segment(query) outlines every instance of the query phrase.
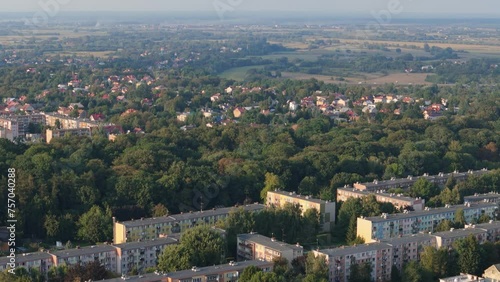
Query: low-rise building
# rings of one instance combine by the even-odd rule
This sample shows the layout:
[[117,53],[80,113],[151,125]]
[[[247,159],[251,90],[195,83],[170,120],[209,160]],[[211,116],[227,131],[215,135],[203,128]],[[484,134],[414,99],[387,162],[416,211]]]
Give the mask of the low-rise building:
[[152,218],[146,218],[135,220],[121,222],[115,221],[113,224],[114,244],[119,244],[127,242],[132,242],[140,240],[149,240],[166,236],[172,234],[181,233],[190,228],[203,224],[213,226],[218,221],[227,217],[231,211],[239,208],[251,212],[257,212],[263,210],[266,206],[259,204],[251,204],[238,207],[232,207],[207,210],[196,212],[183,213],[174,215]]
[[216,282],[236,282],[244,269],[250,266],[254,266],[259,268],[266,272],[272,271],[273,267],[273,262],[259,261],[243,261],[241,262],[231,262],[228,264],[204,267],[194,267],[190,270],[186,270],[169,273],[165,276],[166,282]]
[[385,190],[370,191],[364,190],[359,190],[355,188],[337,188],[337,201],[345,201],[349,198],[353,197],[356,198],[360,198],[365,196],[374,195],[377,201],[384,203],[389,203],[393,204],[397,208],[404,208],[411,207],[415,211],[422,211],[425,207],[425,200],[420,198],[407,197],[401,194],[390,193],[386,193]]
[[315,209],[319,212],[321,219],[321,229],[325,232],[329,232],[333,226],[335,221],[335,202],[326,201],[318,199],[313,198],[309,196],[304,196],[294,193],[296,192],[276,191],[268,191],[267,194],[266,205],[271,206],[283,207],[287,203],[300,205],[303,214],[309,209]]
[[471,223],[478,219],[481,215],[485,214],[491,217],[497,212],[498,206],[496,203],[481,203],[471,204],[467,203],[463,205],[448,206],[441,208],[427,208],[423,211],[406,211],[402,213],[394,214],[384,214],[374,217],[361,217],[357,219],[357,235],[363,238],[365,242],[369,242],[420,233],[421,232],[433,232],[435,228],[441,221],[446,220],[454,221],[457,211],[463,210],[465,219],[467,223]]
[[251,233],[249,234],[241,234],[237,235],[237,255],[239,261],[246,260],[263,260],[272,262],[276,258],[285,258],[290,264],[295,259],[304,255],[303,251],[303,247],[298,244],[296,245],[292,245],[255,233]]

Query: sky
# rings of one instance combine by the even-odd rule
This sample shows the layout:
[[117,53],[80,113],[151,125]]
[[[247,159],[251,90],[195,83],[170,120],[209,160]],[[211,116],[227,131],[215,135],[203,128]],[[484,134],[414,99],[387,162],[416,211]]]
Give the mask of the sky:
[[[466,0],[185,0],[181,1],[175,0],[0,0],[0,12],[35,12],[44,10],[44,2],[49,10],[54,9],[58,11],[163,11],[212,11],[216,13],[216,9],[230,11],[280,11],[317,12],[337,14],[348,13],[364,14],[369,15],[383,11],[391,11],[395,15],[418,14],[496,15],[500,15],[500,0],[478,0],[474,1]],[[58,7],[54,8],[54,2]]]

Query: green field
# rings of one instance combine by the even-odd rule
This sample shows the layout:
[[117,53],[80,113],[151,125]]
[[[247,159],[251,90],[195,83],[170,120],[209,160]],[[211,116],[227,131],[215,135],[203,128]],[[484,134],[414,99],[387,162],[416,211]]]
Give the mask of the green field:
[[219,76],[226,79],[230,79],[238,81],[242,81],[245,79],[247,72],[251,69],[261,69],[265,66],[263,65],[257,65],[253,66],[249,66],[232,68],[221,73]]

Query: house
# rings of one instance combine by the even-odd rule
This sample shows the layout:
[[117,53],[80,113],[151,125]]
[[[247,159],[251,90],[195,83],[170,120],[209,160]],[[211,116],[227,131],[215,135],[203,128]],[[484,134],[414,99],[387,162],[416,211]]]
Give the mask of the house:
[[485,278],[485,282],[500,282],[500,264],[496,264],[491,266],[484,271],[483,276]]
[[177,115],[177,120],[181,122],[186,122],[187,118],[192,114],[189,112],[184,112]]
[[34,110],[34,109],[30,104],[26,104],[22,106],[21,106],[19,110],[25,112],[33,112]]
[[381,95],[374,97],[373,101],[375,102],[373,103],[387,103],[387,98],[385,96]]
[[233,110],[233,114],[235,118],[240,118],[246,111],[246,109],[241,107],[237,107]]
[[93,121],[102,121],[106,118],[105,117],[103,114],[99,113],[98,114],[94,114],[90,115],[90,120]]
[[423,113],[425,121],[426,120],[433,121],[444,117],[442,113],[441,112],[431,111],[425,110]]
[[229,87],[225,89],[225,92],[228,94],[232,94],[233,90],[233,88]]
[[141,105],[149,107],[153,105],[153,103],[151,99],[145,98],[141,100]]
[[80,103],[70,103],[69,107],[68,108],[72,110],[77,109],[84,109],[84,106]]
[[296,111],[298,109],[298,105],[295,101],[291,101],[290,103],[289,101],[289,110],[292,111]]
[[212,102],[216,102],[216,101],[220,100],[221,96],[221,94],[219,93],[215,93],[217,94],[212,95],[210,99]]
[[378,110],[377,110],[375,105],[372,104],[372,105],[365,106],[362,110],[363,113],[372,114],[373,114],[373,115],[378,113]]
[[128,109],[120,115],[121,117],[131,114],[138,112],[137,110],[133,109]]
[[319,106],[327,104],[327,97],[321,96],[317,96],[316,99],[316,106],[320,107]]

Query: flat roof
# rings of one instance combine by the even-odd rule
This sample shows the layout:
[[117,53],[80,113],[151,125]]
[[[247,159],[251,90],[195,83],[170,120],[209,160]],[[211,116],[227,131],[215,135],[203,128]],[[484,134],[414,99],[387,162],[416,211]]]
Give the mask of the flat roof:
[[105,282],[125,282],[123,281],[130,282],[157,282],[166,281],[166,277],[165,276],[152,273],[151,273],[146,274],[133,276],[127,276],[127,279],[125,280],[120,277],[118,278],[109,279],[105,280],[100,280],[98,281]]
[[470,199],[478,200],[487,199],[491,199],[500,198],[500,194],[498,193],[490,192],[492,193],[481,194],[477,194],[469,196],[464,196],[464,201]]
[[377,195],[385,197],[392,199],[409,201],[413,201],[418,200],[412,197],[405,196],[401,194],[390,193],[375,191],[360,190],[355,188],[350,187],[348,188],[338,188],[337,191],[340,191],[351,192],[366,195]]
[[480,175],[490,172],[486,169],[481,169],[483,170],[478,170],[474,171],[470,170],[466,172],[441,173],[437,175],[433,175],[429,176],[429,175],[418,176],[412,177],[414,176],[409,176],[406,178],[399,178],[388,180],[376,180],[372,182],[358,183],[354,183],[357,185],[363,185],[368,188],[370,187],[374,188],[382,186],[391,185],[405,184],[409,183],[414,182],[420,178],[424,178],[432,182],[437,179],[446,179],[451,176],[456,177],[467,177],[470,175]]
[[473,228],[468,228],[464,229],[455,229],[452,231],[448,231],[438,232],[431,235],[438,237],[447,238],[466,237],[470,235],[472,235],[481,234],[486,232],[487,231],[483,229]]
[[102,244],[102,245],[91,246],[79,248],[51,252],[51,254],[55,255],[59,258],[66,258],[87,255],[102,253],[107,252],[114,252],[117,250],[111,245]]
[[418,234],[414,234],[410,236],[395,237],[393,238],[382,240],[379,242],[386,243],[392,245],[397,245],[415,242],[419,243],[435,239],[432,235],[424,233],[420,233]]
[[192,212],[179,214],[161,217],[151,218],[147,218],[129,221],[117,222],[126,226],[127,227],[136,227],[146,225],[150,225],[170,222],[174,222],[186,220],[191,219],[197,219],[205,217],[218,216],[227,214],[234,209],[242,208],[246,211],[250,211],[251,212],[261,210],[265,208],[265,206],[261,204],[248,204],[250,205],[245,205],[230,207],[213,209],[195,212]]
[[273,193],[278,194],[289,197],[297,199],[299,199],[316,203],[323,204],[330,203],[327,201],[323,200],[304,195],[296,194],[295,192],[281,191],[270,191],[267,193]]
[[485,223],[469,225],[466,225],[465,228],[480,228],[488,230],[489,229],[496,229],[500,228],[500,221],[494,221],[490,223]]
[[448,207],[432,208],[428,210],[416,211],[411,211],[407,213],[388,214],[385,218],[381,216],[367,217],[363,219],[374,222],[380,222],[396,220],[417,217],[421,216],[438,214],[448,212],[455,211],[461,209],[466,210],[482,208],[493,207],[498,207],[497,203],[483,203],[471,203],[470,206],[463,205],[453,205]]
[[[42,260],[49,259],[53,259],[52,255],[46,252],[36,252],[32,253],[16,253],[16,264],[22,263],[24,262]],[[10,258],[6,256],[2,257],[0,257],[0,263],[1,265],[5,265],[10,262]]]
[[202,267],[198,267],[196,272],[190,269],[189,270],[185,270],[169,273],[167,273],[166,277],[176,279],[186,279],[194,276],[198,277],[199,276],[214,275],[222,273],[225,273],[233,271],[239,271],[249,266],[264,267],[269,266],[271,267],[275,264],[272,262],[270,262],[255,260],[251,261],[243,261],[235,263],[235,265],[226,264],[214,266]]
[[137,249],[150,247],[162,245],[175,244],[179,243],[179,240],[176,239],[169,236],[169,237],[162,238],[158,238],[144,241],[130,242],[114,245],[116,247],[124,250]]
[[278,241],[268,237],[258,234],[238,234],[237,236],[239,240],[240,239],[257,243],[258,244],[263,245],[269,248],[280,251],[286,251],[291,249],[294,250],[303,250],[303,247],[295,245],[292,245],[284,242]]
[[393,247],[392,246],[386,243],[368,243],[370,244],[366,244],[351,246],[345,246],[337,248],[329,249],[322,249],[317,252],[324,254],[325,255],[336,257],[337,256],[342,256],[355,254],[364,252],[381,250],[385,249],[389,249]]

